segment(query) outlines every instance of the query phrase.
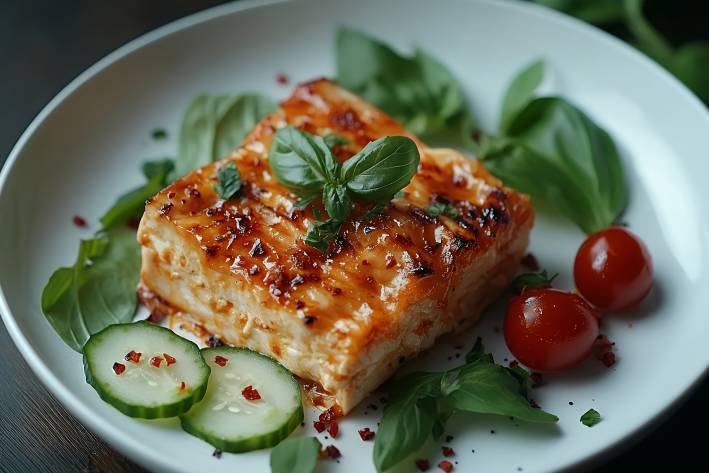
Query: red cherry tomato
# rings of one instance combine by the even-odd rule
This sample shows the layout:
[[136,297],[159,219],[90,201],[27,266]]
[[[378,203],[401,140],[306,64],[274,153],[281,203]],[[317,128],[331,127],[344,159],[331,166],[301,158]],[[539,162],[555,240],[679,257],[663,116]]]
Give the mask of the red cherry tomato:
[[521,363],[534,370],[543,371],[558,371],[574,366],[587,357],[599,333],[598,311],[575,293],[546,288],[526,290],[513,298],[508,307],[504,325],[504,334],[507,345],[511,352]]
[[653,274],[651,257],[646,247],[638,237],[623,227],[611,227],[592,235],[584,242],[577,253],[574,265],[574,275],[577,288],[586,299],[601,310],[616,311],[627,309],[636,305],[649,293],[653,284]]

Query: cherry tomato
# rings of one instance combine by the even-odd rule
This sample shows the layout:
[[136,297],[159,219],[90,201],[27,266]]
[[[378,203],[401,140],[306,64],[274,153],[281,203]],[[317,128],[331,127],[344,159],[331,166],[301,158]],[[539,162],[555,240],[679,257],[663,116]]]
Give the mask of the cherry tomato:
[[507,345],[512,353],[521,363],[534,370],[543,371],[558,371],[574,366],[587,357],[599,333],[598,319],[600,315],[597,310],[577,294],[553,289],[545,288],[525,290],[512,299],[508,307],[504,324],[504,334]]
[[623,227],[611,227],[592,235],[584,242],[577,253],[574,265],[574,275],[577,288],[586,299],[601,310],[616,311],[627,309],[636,305],[649,293],[653,284],[653,274],[651,257],[643,242],[635,235]]

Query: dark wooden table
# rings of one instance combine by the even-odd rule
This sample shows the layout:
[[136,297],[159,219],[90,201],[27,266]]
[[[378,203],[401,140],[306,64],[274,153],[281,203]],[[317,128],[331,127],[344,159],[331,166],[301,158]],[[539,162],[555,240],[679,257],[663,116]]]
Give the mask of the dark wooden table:
[[[22,131],[46,103],[76,75],[115,48],[149,30],[198,10],[224,2],[217,0],[82,0],[60,2],[55,0],[3,0],[0,5],[0,127],[0,165]],[[0,325],[0,472],[140,472],[145,471],[125,458],[85,428],[55,400],[32,373],[11,341],[4,326]],[[628,471],[709,471],[709,466],[704,451],[706,434],[696,433],[706,425],[709,400],[709,382],[705,381],[683,406],[662,425],[631,449],[597,468],[597,472]],[[677,341],[668,340],[666,346],[658,346],[658,350],[669,349],[669,344]],[[633,399],[617,399],[621,403],[631,403]]]

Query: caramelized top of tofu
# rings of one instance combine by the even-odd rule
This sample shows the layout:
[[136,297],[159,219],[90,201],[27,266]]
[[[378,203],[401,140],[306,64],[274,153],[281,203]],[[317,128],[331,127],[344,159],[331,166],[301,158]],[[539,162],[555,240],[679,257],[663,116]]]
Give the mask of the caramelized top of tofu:
[[[238,196],[226,202],[219,199],[213,188],[216,181],[216,171],[225,161],[208,165],[175,182],[149,200],[148,207],[176,226],[201,247],[210,268],[248,281],[262,290],[267,304],[274,304],[291,312],[314,330],[328,330],[334,327],[343,332],[355,331],[370,323],[383,328],[411,303],[430,296],[439,304],[444,304],[454,275],[489,250],[501,232],[513,231],[516,222],[525,222],[533,217],[527,197],[505,188],[476,161],[450,149],[430,149],[406,131],[389,116],[325,79],[299,85],[279,111],[263,120],[246,139],[244,145],[227,158],[239,168],[244,185]],[[288,124],[321,136],[331,132],[349,139],[352,144],[337,146],[334,152],[340,161],[345,161],[370,141],[389,135],[405,135],[417,141],[421,157],[418,173],[404,190],[404,196],[395,198],[380,216],[367,221],[361,218],[373,205],[358,202],[349,220],[342,226],[339,238],[323,253],[303,242],[309,224],[315,220],[312,209],[298,210],[293,207],[298,198],[279,185],[270,171],[268,153],[275,129]],[[448,204],[457,210],[457,218],[429,216],[426,209],[434,203]],[[328,215],[317,202],[323,216]]]

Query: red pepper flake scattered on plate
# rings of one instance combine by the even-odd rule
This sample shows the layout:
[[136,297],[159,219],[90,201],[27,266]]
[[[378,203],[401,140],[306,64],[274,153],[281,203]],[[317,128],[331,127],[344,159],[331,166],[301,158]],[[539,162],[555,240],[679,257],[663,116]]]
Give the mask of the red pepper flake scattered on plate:
[[78,215],[74,215],[73,219],[72,220],[74,225],[78,227],[83,228],[87,227],[87,223],[85,219],[82,217]]
[[342,417],[343,413],[339,405],[334,405],[320,414],[319,420],[326,423],[331,421],[337,418]]
[[423,472],[428,470],[430,468],[430,464],[428,460],[426,459],[417,459],[416,461],[415,459],[415,464],[419,470]]
[[164,319],[166,315],[160,311],[156,309],[150,313],[146,320],[151,323],[156,324],[160,324]]
[[332,438],[336,438],[338,436],[339,432],[339,425],[337,421],[332,421],[327,429]]
[[540,407],[537,402],[533,399],[529,399],[529,403],[532,408],[539,409]]
[[363,441],[368,441],[374,438],[375,436],[375,432],[371,431],[368,427],[363,429],[358,431],[358,432],[360,436]]
[[280,73],[276,74],[276,82],[280,85],[288,85],[290,81],[288,76],[284,73]]
[[185,381],[181,381],[179,389],[181,390],[179,391],[184,391],[186,389],[186,385]]
[[326,428],[326,427],[325,423],[319,420],[313,422],[313,425],[315,429],[318,433],[322,433]]
[[176,359],[170,355],[166,353],[163,353],[163,355],[166,361],[168,366],[172,365],[172,364],[176,363]]
[[163,360],[163,358],[159,356],[155,356],[150,359],[150,364],[155,367],[158,368],[159,368],[161,363]]
[[116,375],[120,375],[124,372],[126,368],[125,365],[121,364],[122,363],[115,362],[112,367],[114,372]]
[[528,269],[532,271],[538,271],[540,270],[540,266],[536,257],[531,253],[526,254],[521,261],[522,265],[526,267]]
[[125,355],[124,359],[127,361],[135,363],[139,363],[142,354],[143,353],[132,350],[130,352]]
[[453,464],[450,462],[446,460],[442,461],[438,464],[439,469],[447,473],[449,473],[454,470],[453,469]]
[[455,456],[455,451],[451,448],[447,446],[443,446],[442,449],[442,454],[446,457],[450,457]]
[[326,447],[325,446],[325,451],[328,457],[332,459],[337,459],[341,457],[341,452],[334,445],[330,445]]
[[517,360],[513,360],[509,362],[509,368],[517,368],[515,367],[519,366],[519,362]]
[[214,362],[218,365],[222,367],[226,366],[228,362],[228,359],[220,355],[216,355],[214,359]]
[[242,395],[243,395],[245,399],[252,401],[260,400],[261,398],[260,394],[258,390],[254,389],[252,385],[247,385],[242,391]]
[[610,367],[614,365],[616,361],[616,358],[614,352],[610,351],[608,351],[598,355],[599,358],[606,367]]
[[534,372],[530,374],[530,379],[532,382],[532,388],[536,388],[544,385],[545,383],[542,374],[538,372]]

